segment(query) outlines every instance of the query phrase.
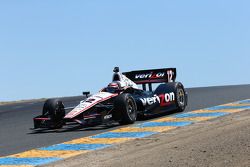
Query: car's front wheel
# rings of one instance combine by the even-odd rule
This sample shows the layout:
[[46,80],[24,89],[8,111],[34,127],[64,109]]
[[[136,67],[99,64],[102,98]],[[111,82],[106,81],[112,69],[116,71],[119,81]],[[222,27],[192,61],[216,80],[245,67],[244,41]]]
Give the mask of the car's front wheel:
[[45,116],[48,116],[51,120],[53,123],[54,128],[61,128],[63,125],[64,124],[63,119],[65,115],[65,111],[63,102],[57,99],[49,99],[47,100],[46,100],[44,105],[43,108],[43,113],[41,113]]
[[115,98],[114,105],[113,118],[119,122],[121,124],[131,124],[135,122],[137,117],[137,108],[136,103],[133,97],[128,93],[124,93]]

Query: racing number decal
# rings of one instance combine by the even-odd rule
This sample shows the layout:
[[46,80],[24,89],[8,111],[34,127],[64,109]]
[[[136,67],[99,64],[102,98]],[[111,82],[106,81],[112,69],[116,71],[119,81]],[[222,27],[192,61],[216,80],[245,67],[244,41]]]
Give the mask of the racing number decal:
[[168,82],[173,82],[173,71],[172,70],[168,70],[167,72],[168,78]]

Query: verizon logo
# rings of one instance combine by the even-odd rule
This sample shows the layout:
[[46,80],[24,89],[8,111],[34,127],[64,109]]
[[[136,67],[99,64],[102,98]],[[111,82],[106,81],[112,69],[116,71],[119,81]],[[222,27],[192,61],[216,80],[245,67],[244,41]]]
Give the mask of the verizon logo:
[[141,74],[137,74],[135,75],[135,79],[154,79],[161,78],[165,76],[165,72],[158,72],[160,73],[155,73]]
[[142,102],[143,106],[152,105],[156,103],[158,103],[161,105],[159,106],[164,106],[168,105],[173,101],[175,100],[175,96],[174,92],[172,92],[170,93],[163,94],[157,95],[152,96],[154,97],[145,98],[141,98],[140,101]]

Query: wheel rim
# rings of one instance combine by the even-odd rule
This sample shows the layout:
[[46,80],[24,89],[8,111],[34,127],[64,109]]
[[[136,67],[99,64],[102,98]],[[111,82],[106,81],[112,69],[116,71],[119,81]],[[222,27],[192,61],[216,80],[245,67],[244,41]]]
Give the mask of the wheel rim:
[[178,96],[177,97],[178,103],[181,107],[185,106],[185,95],[184,90],[180,88],[180,90],[179,88],[177,92]]
[[64,104],[62,103],[57,103],[57,106],[55,110],[55,116],[59,116],[60,118],[65,116]]
[[133,101],[130,99],[128,101],[128,114],[132,121],[133,120],[135,119],[135,113]]

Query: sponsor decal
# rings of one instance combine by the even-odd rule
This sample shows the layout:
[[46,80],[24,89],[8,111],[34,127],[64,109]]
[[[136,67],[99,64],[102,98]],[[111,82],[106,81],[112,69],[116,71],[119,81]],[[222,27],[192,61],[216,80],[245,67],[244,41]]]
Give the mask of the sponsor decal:
[[168,81],[166,82],[173,82],[174,80],[174,75],[175,75],[174,71],[170,70],[168,70],[164,72],[150,72],[142,74],[136,74],[135,77],[136,80],[151,80],[164,79]]
[[104,116],[104,119],[108,119],[112,118],[112,114]]
[[143,105],[143,106],[152,105],[156,103],[159,103],[161,107],[162,106],[166,106],[170,104],[171,102],[175,101],[175,96],[174,92],[169,92],[171,93],[167,93],[158,95],[154,95],[153,97],[143,98],[140,99]]
[[135,75],[135,79],[152,79],[163,78],[165,76],[165,72],[160,72],[156,73],[150,72],[152,73],[142,74],[137,74]]

